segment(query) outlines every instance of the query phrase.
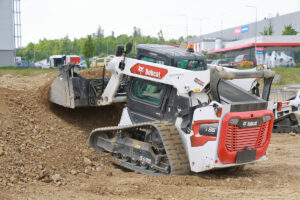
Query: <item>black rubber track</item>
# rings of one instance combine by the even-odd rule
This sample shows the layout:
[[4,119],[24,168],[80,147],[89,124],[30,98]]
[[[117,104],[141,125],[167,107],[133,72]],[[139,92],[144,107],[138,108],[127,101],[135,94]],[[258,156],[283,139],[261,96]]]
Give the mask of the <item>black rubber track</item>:
[[184,175],[190,173],[190,167],[188,158],[181,140],[179,133],[176,128],[171,122],[165,121],[160,122],[152,122],[136,124],[132,125],[122,126],[109,127],[96,129],[92,131],[89,141],[91,146],[97,151],[108,153],[114,153],[112,152],[108,152],[103,149],[97,145],[97,137],[102,133],[110,131],[114,132],[117,131],[128,130],[132,131],[144,129],[152,129],[150,130],[156,129],[160,135],[163,142],[164,146],[168,159],[170,167],[169,173],[158,172],[151,169],[144,169],[143,167],[135,165],[129,162],[125,162],[120,159],[115,163],[121,165],[126,168],[142,173],[152,175]]

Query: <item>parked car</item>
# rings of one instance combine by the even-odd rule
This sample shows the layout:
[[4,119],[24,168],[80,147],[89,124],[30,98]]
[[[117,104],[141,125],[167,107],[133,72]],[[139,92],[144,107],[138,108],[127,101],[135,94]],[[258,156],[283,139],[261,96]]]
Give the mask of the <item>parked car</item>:
[[50,64],[47,59],[43,59],[43,60],[38,61],[34,63],[36,68],[46,69],[50,68]]
[[85,60],[82,60],[79,64],[79,66],[83,69],[87,68],[87,65]]
[[207,64],[211,64],[213,61],[214,60],[208,59],[206,61]]
[[17,68],[34,68],[35,66],[35,65],[32,61],[28,61],[22,60],[20,61],[18,61],[15,63]]
[[106,57],[105,60],[105,65],[107,66],[110,61],[115,57],[114,55],[110,55]]
[[225,59],[216,59],[218,60],[213,60],[210,65],[211,65],[215,66],[214,65],[226,67],[230,68],[234,68],[236,67],[232,65],[229,60]]
[[234,61],[233,63],[232,61],[232,65],[236,67],[255,67],[256,65],[256,61],[254,57],[247,54],[244,54],[236,56],[235,60]]
[[95,59],[92,63],[92,67],[104,67],[105,65],[105,58],[103,57],[104,58],[99,58]]

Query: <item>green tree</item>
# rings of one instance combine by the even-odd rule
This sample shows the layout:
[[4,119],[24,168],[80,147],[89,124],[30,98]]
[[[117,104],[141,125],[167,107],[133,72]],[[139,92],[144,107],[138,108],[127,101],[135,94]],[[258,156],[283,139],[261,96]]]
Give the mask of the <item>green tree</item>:
[[136,38],[142,37],[141,29],[137,27],[136,28],[134,25],[133,30],[134,28],[133,37]]
[[271,25],[270,25],[266,27],[265,25],[264,30],[263,32],[260,32],[260,34],[265,36],[268,35],[273,35],[274,31],[273,30],[273,26]]
[[160,43],[163,43],[165,41],[162,30],[161,28],[160,31],[158,33],[158,39]]
[[[185,39],[182,37],[175,39],[165,40],[164,36],[162,31],[160,30],[157,37],[143,36],[140,28],[134,27],[133,35],[129,36],[125,34],[123,34],[116,36],[114,32],[112,31],[111,35],[105,38],[103,34],[103,29],[99,25],[97,32],[92,34],[93,35],[91,39],[94,46],[94,51],[92,56],[95,55],[102,57],[106,56],[108,54],[113,54],[115,50],[116,45],[125,44],[130,41],[134,40],[134,45],[143,43],[146,44],[180,44]],[[39,42],[35,44],[31,43],[27,45],[24,49],[18,51],[16,55],[20,55],[26,59],[34,60],[41,60],[46,58],[48,59],[51,55],[55,55],[60,54],[67,55],[71,54],[78,55],[83,54],[84,45],[87,41],[87,37],[81,38],[76,38],[72,41],[67,36],[60,39],[49,40],[45,39],[39,40]],[[135,51],[132,51],[128,56],[135,57]],[[132,48],[135,49],[135,46]]]
[[298,33],[292,26],[292,24],[289,25],[285,26],[284,27],[284,31],[283,29],[282,35],[297,35]]
[[97,29],[96,33],[94,33],[92,34],[93,38],[103,38],[104,36],[104,29],[101,29],[103,28],[99,25]]
[[83,50],[83,56],[86,62],[88,68],[90,68],[90,63],[89,59],[92,57],[93,57],[95,50],[95,46],[91,35],[88,35],[88,36],[85,42],[84,41]]
[[29,43],[25,49],[24,49],[23,53],[25,60],[32,60],[34,59],[35,49],[35,45],[33,43]]
[[61,41],[59,44],[59,53],[63,55],[68,55],[72,53],[72,43],[70,39],[69,40],[68,36],[65,36]]

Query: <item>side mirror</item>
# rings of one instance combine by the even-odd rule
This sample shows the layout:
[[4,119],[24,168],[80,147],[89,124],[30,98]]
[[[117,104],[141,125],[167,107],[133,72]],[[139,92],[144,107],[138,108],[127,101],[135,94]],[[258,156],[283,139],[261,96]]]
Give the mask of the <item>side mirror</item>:
[[123,55],[124,51],[124,46],[122,45],[118,45],[116,48],[115,52],[115,56],[119,57]]
[[125,54],[129,54],[131,52],[133,44],[132,40],[130,43],[129,41],[126,45],[126,49]]

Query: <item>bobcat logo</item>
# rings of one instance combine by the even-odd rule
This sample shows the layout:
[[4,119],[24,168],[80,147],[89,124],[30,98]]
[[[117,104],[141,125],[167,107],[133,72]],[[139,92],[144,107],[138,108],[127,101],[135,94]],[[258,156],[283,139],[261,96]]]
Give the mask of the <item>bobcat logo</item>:
[[254,122],[248,121],[250,122],[243,122],[243,126],[246,127],[253,127],[258,125],[257,121],[252,121]]
[[139,66],[138,68],[138,72],[141,73],[145,72],[144,71],[144,67]]

